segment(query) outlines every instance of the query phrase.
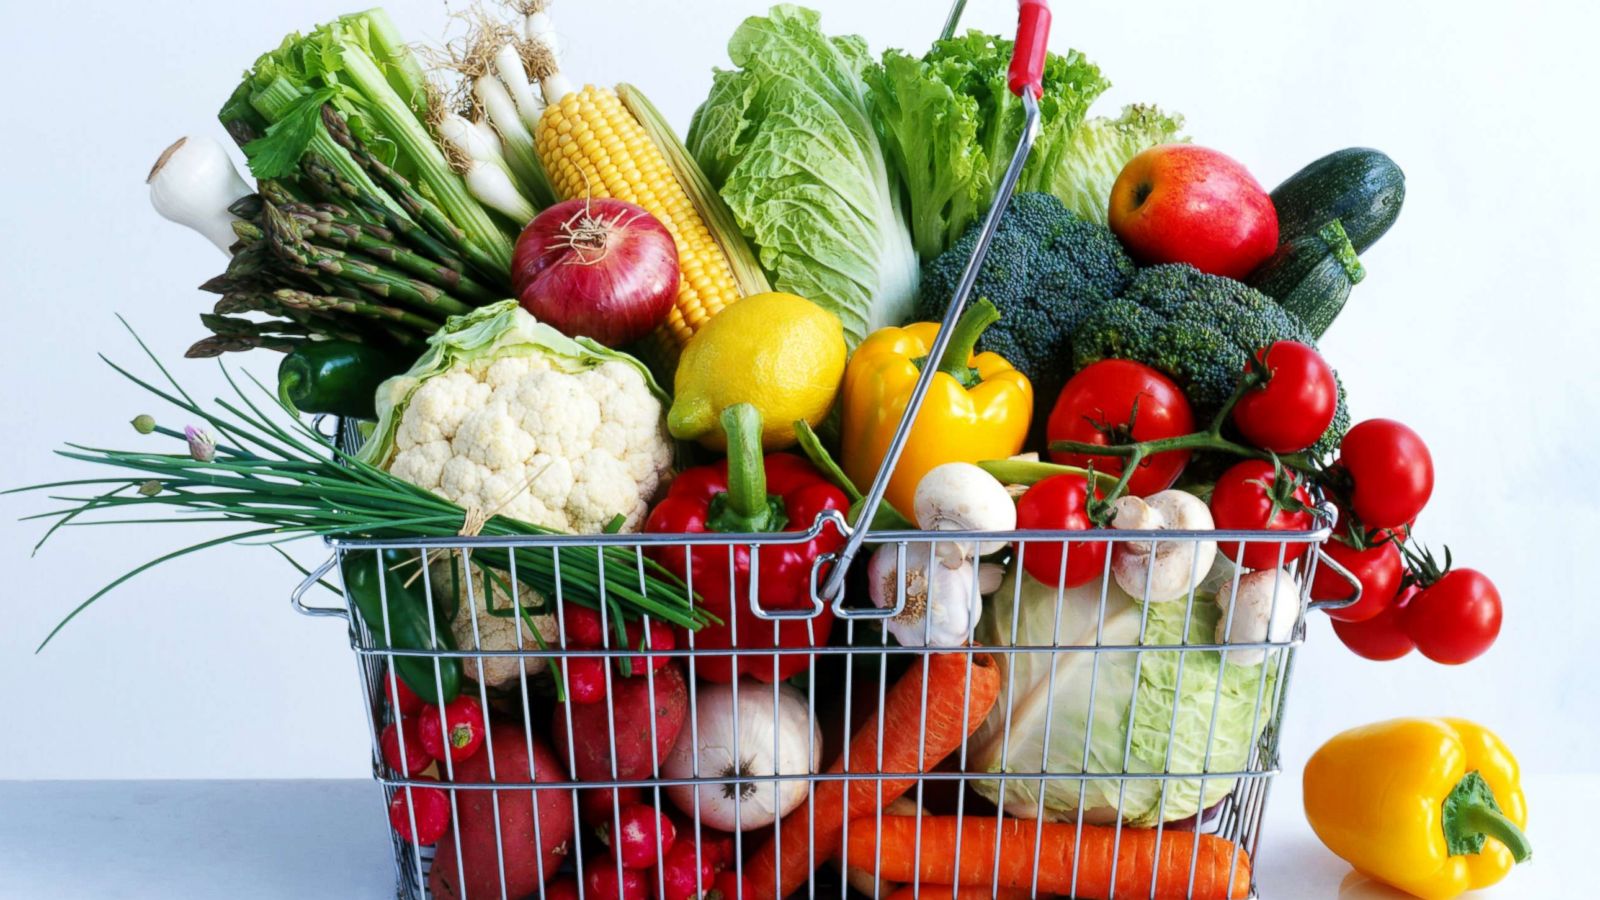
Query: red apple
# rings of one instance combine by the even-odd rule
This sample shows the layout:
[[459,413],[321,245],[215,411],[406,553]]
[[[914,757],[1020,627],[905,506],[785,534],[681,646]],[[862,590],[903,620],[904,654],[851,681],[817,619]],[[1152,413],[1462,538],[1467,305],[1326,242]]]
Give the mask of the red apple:
[[1112,188],[1108,224],[1141,264],[1187,263],[1209,273],[1242,280],[1275,251],[1278,240],[1277,215],[1269,195],[1241,164],[1221,152],[1190,144],[1165,144],[1145,150],[1127,163]]

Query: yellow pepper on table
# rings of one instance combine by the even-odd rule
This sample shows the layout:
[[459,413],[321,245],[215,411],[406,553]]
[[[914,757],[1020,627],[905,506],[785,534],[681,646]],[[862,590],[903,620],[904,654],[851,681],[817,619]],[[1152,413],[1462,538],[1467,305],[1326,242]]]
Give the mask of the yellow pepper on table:
[[841,461],[844,471],[861,491],[867,490],[884,458],[923,366],[935,363],[938,367],[889,484],[885,500],[906,516],[912,512],[915,488],[923,475],[940,464],[1006,458],[1020,452],[1029,429],[1034,395],[1028,379],[998,354],[972,352],[982,331],[999,319],[999,311],[987,300],[978,301],[961,316],[940,361],[926,360],[938,332],[938,323],[926,322],[880,329],[867,337],[858,347],[846,367],[841,392]]
[[1425,900],[1449,900],[1467,891],[1495,884],[1532,853],[1522,829],[1526,822],[1526,804],[1519,783],[1518,763],[1500,739],[1483,727],[1461,719],[1394,719],[1351,729],[1333,737],[1314,754],[1303,771],[1304,805],[1309,824],[1326,846],[1362,873]]

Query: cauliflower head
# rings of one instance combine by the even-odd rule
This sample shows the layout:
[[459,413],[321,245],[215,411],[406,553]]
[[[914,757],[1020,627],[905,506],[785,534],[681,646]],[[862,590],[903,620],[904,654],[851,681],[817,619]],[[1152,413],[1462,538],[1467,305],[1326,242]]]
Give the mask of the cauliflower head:
[[409,372],[386,383],[379,393],[380,426],[361,456],[403,479],[462,506],[570,533],[600,533],[618,515],[624,516],[626,530],[637,530],[672,470],[673,447],[665,428],[663,396],[638,361],[590,342],[569,340],[511,303],[490,306],[454,321],[434,337],[435,346]]
[[528,655],[518,657],[494,656],[472,658],[463,661],[468,676],[493,689],[509,689],[518,686],[521,671],[531,676],[546,671],[547,659],[536,652],[542,645],[554,645],[560,640],[557,618],[550,613],[534,611],[550,608],[544,597],[522,583],[517,585],[518,595],[514,603],[507,590],[511,580],[506,572],[497,572],[495,578],[487,579],[480,566],[471,565],[471,588],[467,589],[458,556],[447,554],[430,564],[431,583],[436,592],[451,599],[454,613],[448,624],[456,647],[465,650],[500,651],[525,651]]

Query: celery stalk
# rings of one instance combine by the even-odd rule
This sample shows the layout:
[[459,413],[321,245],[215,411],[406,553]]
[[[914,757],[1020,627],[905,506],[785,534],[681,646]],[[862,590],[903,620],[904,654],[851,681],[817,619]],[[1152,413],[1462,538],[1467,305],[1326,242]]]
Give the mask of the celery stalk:
[[483,206],[470,194],[461,178],[452,169],[439,147],[404,100],[394,91],[383,71],[363,49],[348,40],[341,40],[332,48],[337,52],[343,74],[364,98],[364,109],[376,122],[382,131],[411,162],[431,197],[465,234],[468,240],[481,248],[509,272],[513,244]]
[[[317,128],[306,149],[327,161],[342,177],[383,201],[392,211],[405,216],[404,209],[385,191],[379,187],[345,149],[332,140],[322,129]],[[249,104],[268,122],[277,122],[306,93],[306,89],[279,75],[265,86],[253,92]]]

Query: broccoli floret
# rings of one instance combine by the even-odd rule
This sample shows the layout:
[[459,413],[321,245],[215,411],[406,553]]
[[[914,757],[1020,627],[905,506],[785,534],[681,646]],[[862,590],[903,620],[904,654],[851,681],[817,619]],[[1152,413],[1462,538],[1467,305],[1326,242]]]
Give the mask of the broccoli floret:
[[[1015,194],[990,246],[971,298],[989,298],[1001,312],[1001,320],[983,333],[977,348],[998,353],[1030,379],[1036,396],[1035,430],[1040,432],[1057,395],[1070,373],[1070,336],[1093,309],[1124,291],[1135,273],[1135,266],[1114,234],[1104,226],[1079,219],[1054,196],[1042,193]],[[947,251],[925,265],[917,309],[919,320],[941,320],[976,242],[980,223],[975,225]]]
[[[1236,389],[1250,353],[1279,340],[1295,340],[1315,347],[1315,340],[1305,325],[1271,298],[1233,279],[1203,273],[1189,265],[1156,265],[1139,270],[1122,295],[1097,305],[1084,316],[1071,336],[1071,357],[1074,371],[1105,358],[1135,359],[1166,373],[1182,387],[1202,422],[1216,413]],[[1329,429],[1313,451],[1331,450],[1350,424],[1341,384],[1338,410]]]

